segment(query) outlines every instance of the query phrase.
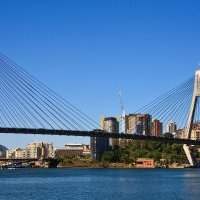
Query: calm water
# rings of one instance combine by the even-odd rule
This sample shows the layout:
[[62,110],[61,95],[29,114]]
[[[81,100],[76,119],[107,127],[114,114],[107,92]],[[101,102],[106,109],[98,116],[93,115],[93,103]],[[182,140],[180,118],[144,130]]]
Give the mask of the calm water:
[[0,200],[66,200],[127,200],[174,200],[172,199],[181,200],[200,200],[200,170],[193,169],[175,170],[156,169],[154,170],[122,170],[100,169],[23,169],[12,171],[0,171]]

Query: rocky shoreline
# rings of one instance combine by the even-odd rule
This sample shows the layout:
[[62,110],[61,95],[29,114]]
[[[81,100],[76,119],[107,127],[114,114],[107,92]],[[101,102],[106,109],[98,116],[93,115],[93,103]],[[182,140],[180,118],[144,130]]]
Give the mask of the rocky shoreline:
[[174,163],[170,165],[165,166],[167,165],[160,166],[162,165],[157,165],[154,167],[138,167],[133,164],[119,163],[112,163],[94,162],[87,162],[83,163],[77,162],[72,163],[58,164],[57,168],[103,168],[120,169],[146,169],[161,168],[178,169],[189,168],[189,165],[184,164],[180,164]]

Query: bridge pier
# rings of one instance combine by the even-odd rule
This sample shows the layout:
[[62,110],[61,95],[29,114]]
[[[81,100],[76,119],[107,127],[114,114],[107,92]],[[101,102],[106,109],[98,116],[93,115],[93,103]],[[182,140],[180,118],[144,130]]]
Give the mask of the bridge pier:
[[[200,96],[200,70],[197,70],[195,74],[194,88],[193,93],[191,106],[189,112],[187,124],[185,132],[186,136],[187,139],[191,139],[191,134],[193,127],[193,125],[195,114],[197,107],[197,101]],[[191,166],[194,167],[196,163],[195,162],[194,158],[192,156],[190,148],[188,145],[184,144],[183,147],[184,150],[188,160]]]
[[194,167],[196,164],[193,157],[192,156],[191,152],[190,147],[189,145],[184,144],[183,147],[184,150],[187,158],[191,166]]

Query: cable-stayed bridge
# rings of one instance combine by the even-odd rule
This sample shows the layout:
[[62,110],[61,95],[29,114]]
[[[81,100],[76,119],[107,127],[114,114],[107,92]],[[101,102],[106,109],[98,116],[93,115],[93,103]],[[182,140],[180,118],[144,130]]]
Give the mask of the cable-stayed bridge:
[[99,126],[98,123],[68,101],[64,99],[49,88],[11,60],[4,55],[0,54],[0,133],[27,134],[57,135],[74,136],[104,137],[140,140],[149,140],[184,144],[184,149],[191,165],[194,165],[193,159],[190,153],[189,145],[200,145],[200,140],[191,140],[191,136],[193,125],[200,122],[200,104],[199,100],[200,92],[200,71],[196,71],[195,78],[191,78],[187,81],[157,98],[149,104],[139,109],[136,113],[147,113],[166,124],[172,121],[176,122],[179,128],[183,128],[185,137],[180,139],[174,138],[155,137],[150,134],[145,135],[118,133],[109,133],[99,130]]

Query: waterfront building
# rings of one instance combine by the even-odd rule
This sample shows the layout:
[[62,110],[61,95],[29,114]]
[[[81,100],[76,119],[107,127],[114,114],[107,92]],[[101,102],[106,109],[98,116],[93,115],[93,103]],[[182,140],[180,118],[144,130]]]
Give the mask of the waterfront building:
[[61,149],[56,149],[55,152],[55,157],[58,158],[71,158],[78,157],[82,156],[82,150],[78,149],[69,150],[64,148],[59,148]]
[[92,158],[95,160],[100,160],[102,155],[104,152],[109,150],[109,142],[108,138],[100,137],[91,137],[91,150]]
[[90,145],[87,145],[83,144],[83,155],[90,155],[91,154],[91,150]]
[[26,157],[30,159],[37,159],[41,157],[42,151],[42,145],[39,143],[31,143],[33,144],[28,144],[26,148]]
[[6,158],[6,154],[7,148],[5,146],[1,145],[0,146],[0,158]]
[[163,132],[163,125],[159,120],[155,119],[154,119],[152,123],[151,130],[152,128],[151,135],[156,137],[160,137]]
[[58,149],[55,150],[55,156],[58,157],[66,157],[64,158],[68,157],[70,158],[75,157],[79,157],[87,155],[90,155],[91,154],[90,147],[89,145],[81,144],[66,144],[64,148]]
[[15,153],[14,151],[15,157],[14,155],[15,159],[26,159],[26,150],[24,149],[19,148],[15,149]]
[[53,144],[50,144],[41,142],[39,143],[35,143],[29,144],[26,148],[26,154],[27,158],[34,159],[39,159],[54,158],[54,151]]
[[[118,122],[117,118],[113,117],[109,117],[105,118],[102,118],[101,121],[101,129],[109,133],[117,133],[115,134],[119,133],[119,120]],[[109,140],[109,147],[110,145],[113,149],[115,146],[119,146],[119,139],[111,138]]]
[[82,144],[66,144],[65,147],[65,149],[70,151],[71,150],[81,150],[82,152],[82,154],[86,154],[90,153],[90,145]]
[[[191,135],[191,140],[200,140],[200,122],[195,122],[197,123],[194,123],[192,128]],[[187,139],[186,131],[185,127],[184,129],[178,129],[176,132],[176,138],[185,139]]]
[[155,161],[153,159],[139,158],[136,160],[136,167],[139,168],[155,168]]
[[16,148],[14,149],[10,149],[6,151],[6,158],[9,159],[15,159],[15,156]]
[[174,137],[178,139],[184,139],[185,137],[185,128],[181,129],[177,129],[176,133],[175,133]]
[[6,158],[11,159],[43,159],[54,158],[54,151],[53,144],[51,144],[40,142],[42,143],[34,143],[27,145],[28,146],[24,149],[19,148],[11,149],[6,151]]
[[[91,154],[93,159],[96,160],[100,160],[102,155],[104,152],[109,150],[109,139],[104,137],[91,137],[90,140]],[[100,129],[96,129],[98,130],[94,130],[99,132],[101,133],[104,131]]]
[[200,123],[197,123],[193,124],[193,126],[191,134],[191,139],[194,140],[200,140]]

